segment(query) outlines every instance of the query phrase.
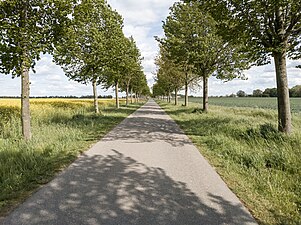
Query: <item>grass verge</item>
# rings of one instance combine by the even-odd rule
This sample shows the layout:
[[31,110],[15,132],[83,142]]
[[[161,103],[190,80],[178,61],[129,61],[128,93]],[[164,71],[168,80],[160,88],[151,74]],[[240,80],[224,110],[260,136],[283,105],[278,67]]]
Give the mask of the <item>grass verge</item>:
[[14,207],[25,199],[40,186],[50,181],[56,173],[64,169],[77,158],[79,154],[86,150],[94,143],[102,137],[129,115],[142,105],[136,104],[118,109],[114,108],[113,103],[105,102],[100,102],[100,106],[101,114],[97,115],[93,113],[93,101],[54,100],[48,101],[40,101],[36,100],[31,102],[32,116],[32,127],[33,137],[30,142],[23,141],[21,137],[20,112],[18,104],[8,104],[0,106],[0,191],[0,217],[4,216]]
[[211,106],[209,113],[204,114],[197,108],[198,104],[191,104],[191,107],[174,106],[165,102],[159,102],[160,106],[175,120],[197,146],[200,151],[215,168],[229,186],[247,206],[260,224],[283,224],[287,225],[292,224],[296,225],[301,223],[301,119],[300,114],[293,114],[294,132],[290,137],[277,132],[277,112],[273,110],[242,108],[236,108],[217,106]]

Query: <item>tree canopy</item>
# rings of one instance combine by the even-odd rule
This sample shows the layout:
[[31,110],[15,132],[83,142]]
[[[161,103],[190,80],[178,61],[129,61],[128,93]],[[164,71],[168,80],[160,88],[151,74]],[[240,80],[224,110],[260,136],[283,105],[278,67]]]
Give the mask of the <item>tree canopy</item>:
[[40,59],[41,53],[52,53],[54,48],[54,44],[64,36],[64,27],[69,21],[68,15],[70,15],[72,8],[72,0],[63,1],[55,0],[42,1],[26,0],[11,0],[7,1],[1,1],[0,8],[0,72],[6,74],[10,74],[13,76],[21,76],[24,69],[24,67],[34,69],[36,61]]
[[104,72],[112,61],[115,60],[116,55],[111,50],[118,47],[113,44],[123,37],[122,28],[122,19],[120,15],[111,9],[109,5],[104,0],[83,0],[79,5],[75,7],[72,22],[67,29],[67,34],[61,40],[55,55],[55,62],[62,66],[66,74],[69,78],[79,82],[91,82],[94,80],[100,81]]

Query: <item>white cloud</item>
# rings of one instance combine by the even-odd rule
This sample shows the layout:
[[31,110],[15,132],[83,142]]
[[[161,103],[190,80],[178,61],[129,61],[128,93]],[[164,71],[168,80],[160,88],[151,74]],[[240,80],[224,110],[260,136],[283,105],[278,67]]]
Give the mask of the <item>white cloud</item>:
[[[258,67],[254,67],[249,70],[245,72],[248,80],[242,80],[236,79],[232,81],[225,83],[214,78],[210,78],[209,89],[210,95],[216,96],[228,94],[235,93],[239,90],[242,90],[250,94],[256,89],[264,90],[267,88],[271,88],[276,87],[276,76],[273,62],[272,64],[264,66]],[[290,88],[296,85],[301,85],[301,69],[293,67],[287,67],[288,81]],[[299,65],[301,61],[292,61],[288,60],[288,65]]]
[[168,12],[169,7],[176,1],[174,0],[163,0],[165,1],[159,0],[121,0],[123,1],[117,0],[108,0],[109,4],[121,14],[124,18],[126,24],[141,25],[147,26],[150,24],[159,22],[165,18]]

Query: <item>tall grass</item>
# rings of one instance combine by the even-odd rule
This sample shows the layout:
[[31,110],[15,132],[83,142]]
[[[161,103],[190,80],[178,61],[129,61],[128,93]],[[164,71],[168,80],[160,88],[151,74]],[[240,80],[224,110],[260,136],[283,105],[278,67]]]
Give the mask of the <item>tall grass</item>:
[[0,216],[4,215],[13,207],[25,198],[40,185],[48,182],[53,177],[55,173],[63,169],[76,159],[79,154],[85,150],[93,143],[101,138],[111,129],[139,107],[139,104],[133,105],[127,108],[123,107],[120,110],[114,109],[114,102],[108,100],[100,102],[101,114],[97,115],[93,114],[93,102],[88,100],[34,100],[31,102],[32,116],[32,127],[33,137],[30,142],[24,142],[21,136],[20,111],[19,101],[15,100],[0,100],[0,207]]
[[251,211],[260,224],[301,224],[301,116],[297,113],[293,115],[293,119],[294,133],[290,136],[283,135],[277,131],[277,112],[272,110],[245,108],[236,108],[216,106],[211,106],[210,112],[206,114],[201,113],[197,108],[198,104],[192,104],[189,108],[181,107],[176,107],[166,103],[161,102],[160,104],[175,120],[199,148],[202,153],[218,171],[229,186],[240,198]]

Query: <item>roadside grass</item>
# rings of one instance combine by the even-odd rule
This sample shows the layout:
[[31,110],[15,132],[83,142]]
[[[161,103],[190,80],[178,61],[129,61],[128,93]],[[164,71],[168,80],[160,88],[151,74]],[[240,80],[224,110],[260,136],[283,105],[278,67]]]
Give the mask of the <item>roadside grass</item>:
[[124,106],[119,109],[114,109],[114,102],[108,100],[100,101],[100,107],[101,113],[97,115],[93,113],[93,101],[87,100],[33,100],[31,103],[32,128],[33,138],[28,142],[22,141],[21,132],[19,100],[4,101],[0,101],[0,194],[0,217],[6,215],[11,209],[24,200],[41,185],[49,182],[54,176],[58,172],[65,168],[94,143],[101,138],[130,114],[142,105],[140,104],[133,104],[126,108]]
[[175,120],[197,146],[201,152],[222,177],[228,185],[238,196],[250,210],[259,223],[264,225],[271,224],[278,225],[301,224],[301,117],[299,113],[293,114],[293,119],[294,133],[290,136],[282,134],[277,131],[277,114],[276,110],[244,108],[236,108],[217,106],[211,106],[209,113],[203,113],[198,109],[199,104],[192,103],[190,107],[174,106],[165,102],[159,102],[160,106]]

